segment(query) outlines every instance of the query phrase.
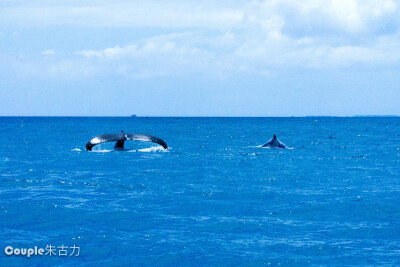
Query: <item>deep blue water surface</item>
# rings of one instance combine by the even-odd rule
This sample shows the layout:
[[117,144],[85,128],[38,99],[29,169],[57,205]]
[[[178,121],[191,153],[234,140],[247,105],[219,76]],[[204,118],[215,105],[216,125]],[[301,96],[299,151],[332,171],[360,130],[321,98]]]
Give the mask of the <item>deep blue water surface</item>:
[[[0,265],[70,265],[86,264],[92,266],[159,265],[199,266],[204,265],[289,265],[293,266],[310,265],[400,265],[400,118],[45,118],[3,118],[0,124]],[[172,149],[145,149],[156,145],[151,143],[127,142],[130,151],[109,151],[113,144],[102,145],[91,152],[84,151],[85,142],[99,134],[119,131],[148,133],[163,138]],[[43,247],[50,246],[80,246],[80,256],[34,256],[30,258],[5,255],[4,248],[9,245],[15,248]],[[257,147],[270,139],[274,132],[282,142],[294,149],[269,149]]]

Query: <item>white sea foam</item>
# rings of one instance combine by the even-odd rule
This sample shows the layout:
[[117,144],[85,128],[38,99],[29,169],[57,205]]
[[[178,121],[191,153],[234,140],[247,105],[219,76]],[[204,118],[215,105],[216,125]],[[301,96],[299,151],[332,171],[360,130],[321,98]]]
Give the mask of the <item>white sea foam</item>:
[[[120,150],[123,152],[166,152],[171,148],[165,149],[160,146],[153,146],[155,147],[151,147],[139,149],[130,149]],[[102,153],[111,152],[118,152],[118,150],[110,149],[104,149],[98,148],[100,149],[94,149],[90,152]],[[75,149],[72,151],[81,151]]]
[[92,150],[91,152],[101,153],[110,152],[114,151],[114,150],[100,149],[98,150]]
[[77,148],[73,149],[70,151],[81,151],[81,149]]
[[137,151],[144,152],[160,152],[160,151],[162,152],[167,151],[167,150],[161,147],[152,147],[148,148],[140,149]]
[[6,162],[10,161],[10,158],[6,157],[2,157],[1,160],[1,162]]
[[291,150],[295,148],[292,147],[289,147],[285,145],[286,146],[285,148],[269,147],[270,146],[263,147],[263,145],[258,145],[260,146],[249,146],[251,147],[267,149],[279,149],[279,150],[283,149],[287,149]]
[[164,147],[156,146],[154,147],[145,148],[141,149],[134,150],[130,150],[127,152],[165,152],[169,150],[162,148]]

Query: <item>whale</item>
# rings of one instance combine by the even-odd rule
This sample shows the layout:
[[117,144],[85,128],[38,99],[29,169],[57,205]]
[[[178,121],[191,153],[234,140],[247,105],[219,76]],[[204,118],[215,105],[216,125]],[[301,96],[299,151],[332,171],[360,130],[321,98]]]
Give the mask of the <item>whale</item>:
[[263,147],[274,148],[278,148],[283,149],[287,148],[287,146],[278,140],[275,134],[274,134],[272,139],[271,139],[266,143],[263,145],[261,146]]
[[121,133],[113,134],[102,134],[95,137],[88,141],[85,147],[87,151],[91,151],[94,146],[103,143],[114,141],[116,141],[116,143],[114,149],[117,150],[124,150],[124,144],[126,140],[133,140],[151,142],[156,143],[160,145],[165,149],[169,149],[165,141],[155,136],[153,136],[148,134],[136,133],[126,133],[122,130]]

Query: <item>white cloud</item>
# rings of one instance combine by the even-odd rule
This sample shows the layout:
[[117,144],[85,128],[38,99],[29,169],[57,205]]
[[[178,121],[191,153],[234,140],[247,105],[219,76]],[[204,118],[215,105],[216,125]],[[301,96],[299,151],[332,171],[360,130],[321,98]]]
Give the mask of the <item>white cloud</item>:
[[132,45],[111,47],[100,50],[81,50],[77,54],[95,63],[92,64],[100,65],[107,69],[111,63],[113,72],[134,77],[150,77],[174,74],[197,73],[201,72],[206,73],[212,69],[216,71],[219,62],[215,60],[215,53],[207,49],[199,47],[204,41],[199,34],[192,33],[177,34],[162,35],[147,39],[142,40]]
[[241,1],[234,2],[228,1],[205,1],[195,2],[170,0],[164,1],[98,1],[91,0],[83,2],[77,1],[59,1],[55,2],[17,1],[12,5],[4,5],[1,10],[0,22],[4,25],[46,26],[63,25],[71,25],[91,27],[149,27],[200,28],[222,30],[240,28],[244,25],[258,24],[267,28],[276,23],[281,27],[295,28],[301,31],[312,31],[313,29],[341,31],[352,33],[358,33],[377,28],[385,27],[385,23],[397,17],[391,24],[395,25],[398,21],[398,4],[392,0],[307,0],[303,1],[293,0]]
[[56,52],[52,49],[48,49],[50,50],[46,50],[42,52],[42,55],[47,56],[53,56],[55,53]]
[[[289,68],[309,68],[314,69],[389,66],[400,63],[400,11],[397,3],[392,0],[281,0],[225,2],[204,1],[200,2],[185,2],[168,0],[163,2],[149,1],[118,1],[114,2],[102,1],[85,1],[84,6],[78,1],[49,2],[45,5],[21,2],[2,8],[0,22],[4,25],[22,25],[32,27],[52,27],[56,25],[69,25],[83,27],[129,27],[150,29],[154,28],[162,29],[165,34],[126,43],[118,43],[102,49],[86,49],[76,52],[81,58],[69,61],[68,66],[75,62],[86,65],[95,65],[95,70],[104,72],[108,71],[135,77],[149,77],[161,75],[182,74],[191,72],[212,75],[230,75],[240,72],[270,74],[274,69]],[[46,50],[42,55],[54,55],[54,50]],[[69,69],[58,67],[60,71]]]
[[140,27],[178,27],[221,28],[228,27],[241,21],[243,12],[239,9],[232,8],[227,8],[222,4],[217,4],[211,1],[199,3],[195,2],[169,1],[136,1],[132,2],[124,1],[115,1],[111,2],[101,1],[85,1],[84,3],[73,1],[58,1],[57,4],[53,3],[49,3],[46,5],[41,5],[36,2],[21,3],[16,5],[3,7],[0,21],[4,24],[38,26],[61,25],[70,25],[94,27],[119,27],[124,26],[131,27],[135,26]]

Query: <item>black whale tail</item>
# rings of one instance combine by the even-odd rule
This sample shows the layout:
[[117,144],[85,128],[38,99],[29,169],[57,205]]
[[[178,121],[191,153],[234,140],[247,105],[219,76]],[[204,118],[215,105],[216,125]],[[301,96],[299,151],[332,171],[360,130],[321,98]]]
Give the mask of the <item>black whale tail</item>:
[[115,145],[114,149],[123,149],[125,140],[134,140],[151,142],[156,143],[162,146],[164,147],[162,148],[168,149],[168,147],[164,140],[154,136],[146,134],[134,133],[130,133],[126,134],[124,131],[120,131],[122,132],[118,134],[105,134],[97,136],[90,140],[86,145],[86,150],[90,152],[95,145],[107,142],[113,141],[117,141],[116,145]]
[[277,139],[276,134],[274,134],[272,139],[271,139],[266,143],[263,145],[261,146],[263,147],[280,148],[286,148],[288,147]]

